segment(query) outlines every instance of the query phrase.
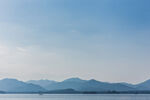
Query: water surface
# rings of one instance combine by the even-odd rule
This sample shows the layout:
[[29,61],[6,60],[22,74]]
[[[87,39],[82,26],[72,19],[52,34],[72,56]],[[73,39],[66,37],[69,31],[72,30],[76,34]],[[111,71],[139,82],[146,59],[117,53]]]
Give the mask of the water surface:
[[1,94],[0,96],[0,100],[150,100],[150,95],[146,94],[48,94],[44,95],[32,94]]

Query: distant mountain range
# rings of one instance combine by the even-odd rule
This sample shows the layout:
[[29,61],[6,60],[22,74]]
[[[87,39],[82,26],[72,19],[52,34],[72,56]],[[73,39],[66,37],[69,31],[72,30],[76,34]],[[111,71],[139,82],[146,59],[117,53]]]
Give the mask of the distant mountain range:
[[41,86],[41,87],[46,88],[50,85],[53,84],[58,83],[56,81],[48,80],[30,80],[26,82],[29,83],[30,83]]
[[[77,91],[150,91],[150,80],[148,80],[139,84],[122,83],[115,83],[103,82],[92,79],[90,80],[83,80],[79,78],[69,78],[71,79],[67,79],[61,82],[58,82],[50,80],[46,83],[50,83],[45,85],[44,81],[46,82],[47,80],[37,80],[39,81],[35,80],[29,81],[27,82],[30,83],[34,84],[39,85],[48,90],[52,90],[67,89],[73,89]],[[44,84],[41,83],[43,82]]]
[[47,90],[42,87],[38,85],[30,83],[28,83],[16,80],[17,79],[7,79],[9,78],[1,80],[0,81],[0,91],[11,92],[34,92],[43,91],[43,92]]
[[59,82],[51,80],[31,80],[26,82],[20,81],[16,79],[11,79],[8,78],[0,80],[0,93],[5,93],[3,92],[10,93],[45,93],[75,93],[86,92],[84,93],[98,92],[117,91],[115,92],[133,91],[149,91],[150,93],[150,80],[148,80],[139,84],[120,83],[115,83],[103,82],[92,79],[90,80],[83,80],[79,78],[73,78],[67,79],[63,81]]
[[91,80],[82,80],[78,78],[70,78],[72,79],[63,80],[65,81],[55,83],[48,85],[47,85],[46,89],[51,90],[66,89],[73,89],[77,91],[98,91],[96,92],[101,91],[130,91],[135,89],[131,87],[128,87],[128,86],[118,83],[110,83],[97,81],[93,79]]
[[134,84],[125,83],[121,83],[129,87],[135,88],[136,90],[143,91],[150,91],[150,80],[148,80],[141,83],[137,84],[132,85]]

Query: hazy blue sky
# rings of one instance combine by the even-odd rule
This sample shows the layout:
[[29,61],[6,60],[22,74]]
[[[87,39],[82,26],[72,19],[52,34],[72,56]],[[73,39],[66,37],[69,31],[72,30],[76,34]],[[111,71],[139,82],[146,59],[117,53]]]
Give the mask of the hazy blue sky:
[[150,5],[150,0],[0,0],[0,78],[10,77],[11,78],[16,78],[24,80],[35,79],[49,79],[62,80],[71,77],[80,77],[84,79],[89,79],[94,78],[101,81],[117,82],[124,81],[136,83],[150,78]]

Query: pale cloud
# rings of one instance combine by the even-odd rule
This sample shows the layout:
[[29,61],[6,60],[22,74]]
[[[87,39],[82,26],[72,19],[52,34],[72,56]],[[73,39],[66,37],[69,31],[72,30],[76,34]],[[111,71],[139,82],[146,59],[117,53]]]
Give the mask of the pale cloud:
[[8,54],[9,50],[6,46],[0,45],[0,57]]
[[29,55],[29,49],[21,47],[16,47],[16,52],[20,54]]
[[[56,76],[62,77],[60,76],[55,74],[56,71],[60,73],[61,74],[63,74],[66,69],[67,66],[66,65],[65,67],[66,63],[65,59],[63,55],[56,52],[50,51],[45,51],[40,48],[37,46],[18,47],[14,47],[7,45],[0,45],[0,72],[1,78],[10,77],[18,78],[21,79],[26,80],[31,78],[34,79],[39,79],[44,77],[47,78],[58,77]],[[63,68],[62,70],[58,70],[59,68]]]

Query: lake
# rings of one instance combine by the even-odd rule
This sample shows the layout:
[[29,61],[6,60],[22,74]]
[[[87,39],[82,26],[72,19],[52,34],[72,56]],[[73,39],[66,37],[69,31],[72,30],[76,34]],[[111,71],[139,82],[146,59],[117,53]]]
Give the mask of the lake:
[[44,95],[32,94],[1,94],[0,96],[0,100],[150,100],[150,95],[146,94],[48,94]]

